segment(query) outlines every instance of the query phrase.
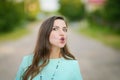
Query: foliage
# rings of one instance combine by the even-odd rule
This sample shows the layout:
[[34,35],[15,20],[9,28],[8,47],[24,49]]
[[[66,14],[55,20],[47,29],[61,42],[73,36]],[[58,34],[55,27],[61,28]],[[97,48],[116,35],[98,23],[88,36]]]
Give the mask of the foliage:
[[0,1],[0,33],[3,33],[11,31],[17,27],[19,27],[16,25],[19,25],[22,21],[23,19],[24,21],[24,13],[23,4],[24,6],[23,2],[19,3],[13,3],[12,1],[8,1],[4,0],[6,1]]
[[39,4],[39,0],[28,0],[30,1],[25,1],[25,12],[26,16],[29,21],[35,21],[37,19],[37,15],[38,15],[40,11]]
[[103,15],[104,19],[110,22],[117,23],[115,22],[120,22],[120,9],[119,11],[120,7],[120,4],[119,6],[120,0],[108,0],[105,5],[103,9]]
[[84,5],[79,1],[81,0],[71,0],[73,1],[69,0],[60,0],[59,3],[60,3],[60,7],[59,12],[63,15],[65,16],[71,21],[79,20],[83,18],[84,16],[85,10],[84,9]]
[[105,4],[105,5],[102,9],[94,11],[93,13],[88,14],[87,19],[88,17],[88,21],[92,24],[103,26],[105,26],[102,28],[104,29],[104,27],[108,27],[110,28],[115,32],[119,34],[120,34],[120,9],[119,11],[120,7],[120,4],[119,6],[120,0],[108,0]]

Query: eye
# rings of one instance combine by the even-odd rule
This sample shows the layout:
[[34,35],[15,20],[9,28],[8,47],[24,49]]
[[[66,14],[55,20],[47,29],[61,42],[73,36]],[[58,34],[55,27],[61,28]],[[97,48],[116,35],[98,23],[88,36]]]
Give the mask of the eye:
[[57,28],[52,28],[52,30],[57,31],[59,29]]
[[63,28],[63,31],[66,32],[67,32],[68,29],[67,28]]

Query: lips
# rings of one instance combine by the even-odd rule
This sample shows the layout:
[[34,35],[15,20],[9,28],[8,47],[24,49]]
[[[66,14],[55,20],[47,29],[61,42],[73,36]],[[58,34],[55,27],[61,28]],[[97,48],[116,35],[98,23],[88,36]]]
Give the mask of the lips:
[[63,41],[66,39],[63,37],[61,37],[60,40]]
[[61,43],[65,43],[65,38],[63,37],[61,37],[60,40]]

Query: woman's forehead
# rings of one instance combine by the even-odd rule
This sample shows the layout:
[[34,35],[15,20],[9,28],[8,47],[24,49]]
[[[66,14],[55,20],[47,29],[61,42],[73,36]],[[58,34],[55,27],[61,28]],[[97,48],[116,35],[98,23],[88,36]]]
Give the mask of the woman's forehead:
[[66,27],[66,24],[64,20],[58,19],[56,21],[55,19],[53,26],[64,27]]

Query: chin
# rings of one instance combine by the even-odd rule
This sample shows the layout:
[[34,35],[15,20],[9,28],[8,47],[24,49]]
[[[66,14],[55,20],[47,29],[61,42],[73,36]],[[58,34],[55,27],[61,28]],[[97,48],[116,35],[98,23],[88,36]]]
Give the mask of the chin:
[[57,45],[53,45],[59,48],[62,48],[66,45],[64,44],[55,44]]
[[66,45],[60,45],[57,47],[62,48]]
[[58,48],[63,48],[65,46],[62,46]]

